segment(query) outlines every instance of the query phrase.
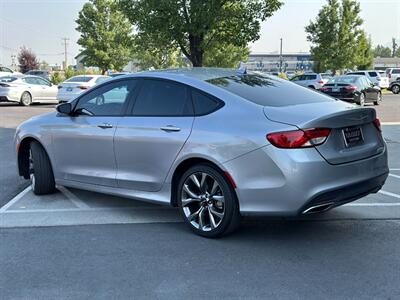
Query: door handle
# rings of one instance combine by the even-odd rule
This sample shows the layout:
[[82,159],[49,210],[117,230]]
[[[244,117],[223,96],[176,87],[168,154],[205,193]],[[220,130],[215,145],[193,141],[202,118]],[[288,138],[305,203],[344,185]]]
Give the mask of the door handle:
[[166,126],[160,128],[160,129],[167,132],[179,132],[181,129],[172,125],[168,125]]
[[96,126],[103,129],[112,128],[113,128],[113,125],[108,123],[104,123]]

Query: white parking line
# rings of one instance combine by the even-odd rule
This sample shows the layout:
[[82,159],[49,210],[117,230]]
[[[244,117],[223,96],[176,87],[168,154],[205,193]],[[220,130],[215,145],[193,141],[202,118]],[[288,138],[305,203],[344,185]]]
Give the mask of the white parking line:
[[390,168],[392,169],[388,169],[391,171],[400,171],[400,168]]
[[84,209],[88,209],[91,207],[88,205],[80,199],[70,191],[66,188],[61,186],[57,186],[57,189],[69,200],[75,204],[78,208]]
[[398,202],[394,203],[352,203],[346,204],[343,206],[354,207],[389,207],[393,207],[400,206],[400,203],[396,203]]
[[4,212],[11,206],[19,200],[31,190],[31,186],[29,186],[21,192],[8,202],[7,204],[0,208],[0,213],[2,213]]
[[399,175],[389,174],[389,176],[400,179],[400,176]]
[[400,195],[398,194],[393,193],[382,190],[380,190],[379,193],[389,196],[400,199]]
[[381,122],[381,125],[400,125],[400,122]]

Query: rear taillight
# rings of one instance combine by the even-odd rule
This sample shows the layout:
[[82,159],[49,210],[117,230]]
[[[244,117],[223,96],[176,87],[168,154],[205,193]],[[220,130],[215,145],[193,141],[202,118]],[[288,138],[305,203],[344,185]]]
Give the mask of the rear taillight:
[[329,90],[329,88],[327,87],[323,87],[319,90],[323,92],[328,92]]
[[344,88],[348,91],[353,91],[357,90],[357,87],[353,85],[349,85],[351,86],[347,86]]
[[85,90],[89,88],[88,86],[79,86],[79,89]]
[[11,87],[11,85],[3,83],[0,83],[0,87]]
[[320,80],[319,79],[318,84],[324,84],[324,81]]
[[301,148],[317,146],[323,144],[329,136],[331,129],[327,128],[314,128],[312,129],[300,130],[283,132],[271,133],[267,135],[267,140],[273,145],[279,148]]
[[374,126],[376,127],[379,132],[381,132],[381,123],[379,119],[377,118],[376,117],[373,121]]

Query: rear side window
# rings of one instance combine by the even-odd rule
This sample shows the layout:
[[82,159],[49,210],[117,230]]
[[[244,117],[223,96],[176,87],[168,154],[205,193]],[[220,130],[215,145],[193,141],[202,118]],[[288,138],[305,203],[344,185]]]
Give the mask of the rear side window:
[[378,76],[377,72],[368,72],[369,76],[372,77],[377,77]]
[[400,74],[400,69],[394,69],[392,72],[392,74]]
[[193,90],[192,93],[192,97],[194,108],[195,115],[198,116],[209,114],[215,111],[224,105],[225,104],[221,101],[216,99],[203,93]]
[[145,79],[139,93],[136,99],[133,110],[133,115],[140,116],[193,116],[193,106],[190,100],[186,86],[169,81],[161,80]]
[[226,90],[247,100],[262,106],[270,106],[277,107],[312,103],[327,102],[332,102],[337,101],[332,98],[290,82],[274,77],[265,76],[257,74],[250,74],[248,75],[240,75],[213,79],[206,81],[212,84]]
[[313,80],[317,79],[317,75],[306,75],[306,80]]

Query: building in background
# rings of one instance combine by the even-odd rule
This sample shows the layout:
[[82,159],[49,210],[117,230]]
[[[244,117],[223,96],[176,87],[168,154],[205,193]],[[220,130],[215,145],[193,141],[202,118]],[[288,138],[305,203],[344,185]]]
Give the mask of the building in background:
[[[278,53],[274,53],[256,54],[254,53],[249,55],[249,58],[247,62],[241,64],[241,66],[246,68],[251,71],[255,71],[272,72],[279,71],[281,58]],[[288,53],[286,54],[282,54],[282,71],[302,71],[306,72],[308,71],[312,71],[313,63],[310,53]]]
[[384,70],[387,68],[400,68],[400,57],[390,58],[386,58],[376,57],[378,58],[374,58],[373,67],[378,70]]

